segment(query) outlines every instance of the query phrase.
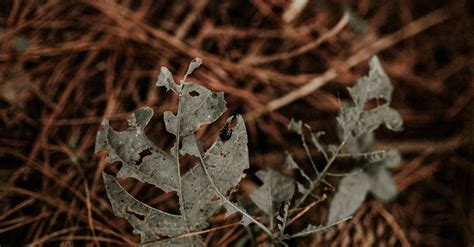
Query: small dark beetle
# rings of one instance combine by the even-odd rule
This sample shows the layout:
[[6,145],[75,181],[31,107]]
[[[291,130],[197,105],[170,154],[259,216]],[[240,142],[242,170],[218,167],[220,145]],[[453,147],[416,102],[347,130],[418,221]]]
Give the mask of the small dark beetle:
[[220,135],[221,140],[225,142],[226,141],[230,139],[232,135],[232,129],[233,127],[231,123],[229,122],[228,122],[221,131],[219,137]]

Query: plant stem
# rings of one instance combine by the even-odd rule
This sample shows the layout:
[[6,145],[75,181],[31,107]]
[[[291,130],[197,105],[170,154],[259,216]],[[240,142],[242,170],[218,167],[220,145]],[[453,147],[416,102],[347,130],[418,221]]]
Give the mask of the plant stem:
[[[178,177],[178,195],[180,203],[180,211],[183,218],[183,222],[186,230],[186,233],[189,233],[189,231],[187,223],[186,213],[184,209],[184,201],[182,187],[182,182],[180,170],[179,154],[180,136],[181,111],[182,101],[181,102],[182,93],[180,92],[179,91],[177,118],[176,140],[175,159],[176,157],[176,166]],[[182,90],[184,88],[185,84],[181,84],[184,86],[180,89]],[[192,244],[192,240],[190,243]]]
[[315,171],[317,177],[319,177],[319,172],[314,161],[313,160],[309,149],[306,143],[303,132],[303,130],[301,136],[302,144],[309,159],[314,171]]
[[294,208],[299,208],[299,207],[319,184],[324,178],[328,172],[329,169],[331,165],[335,160],[341,150],[345,144],[348,138],[348,135],[346,135],[341,143],[338,147],[336,151],[331,157],[331,158],[327,163],[324,169],[323,170],[316,179],[316,180],[311,183],[310,185],[310,189],[307,190],[303,196],[297,203]]
[[[233,203],[228,199],[224,196],[224,195],[218,188],[214,182],[208,171],[200,149],[198,148],[199,152],[199,156],[200,162],[206,175],[208,178],[212,186],[219,196],[227,203],[244,216],[242,217],[246,217],[249,219],[254,223],[268,235],[273,241],[274,237],[271,231],[264,225],[258,221],[246,212]],[[193,138],[195,146],[198,147],[197,142],[194,134],[190,134],[195,138]]]

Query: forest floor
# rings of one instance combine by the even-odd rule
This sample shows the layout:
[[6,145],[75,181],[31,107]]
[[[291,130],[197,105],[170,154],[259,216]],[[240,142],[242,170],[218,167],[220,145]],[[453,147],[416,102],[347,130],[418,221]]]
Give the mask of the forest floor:
[[[183,75],[190,61],[197,56],[203,59],[203,66],[189,79],[214,91],[224,91],[229,112],[216,123],[197,133],[199,137],[210,142],[217,136],[226,116],[243,114],[248,128],[251,172],[263,168],[282,169],[286,149],[302,161],[307,161],[298,139],[285,128],[291,118],[301,119],[315,130],[327,131],[327,142],[335,141],[334,125],[341,99],[347,98],[347,88],[368,72],[368,58],[377,54],[394,87],[392,107],[401,113],[404,123],[403,132],[376,131],[376,147],[394,147],[402,151],[402,165],[393,171],[400,193],[396,200],[385,204],[369,197],[353,219],[326,233],[296,241],[294,245],[337,246],[364,243],[384,243],[391,246],[472,246],[474,242],[474,154],[474,4],[469,1],[404,1],[298,1],[284,0],[218,1],[135,1],[127,0],[105,1],[65,1],[55,0],[33,1],[7,0],[0,3],[0,246],[76,244],[81,245],[129,245],[140,241],[126,221],[113,215],[103,187],[101,171],[116,171],[117,164],[106,164],[104,153],[94,154],[94,142],[102,119],[107,118],[115,128],[125,128],[127,115],[143,105],[153,107],[155,115],[146,131],[157,146],[168,150],[173,144],[172,135],[164,135],[163,111],[176,109],[176,97],[154,86],[161,66],[166,66],[176,75]],[[241,225],[217,228],[236,221],[217,216],[203,237],[210,246],[232,245],[247,233]],[[123,185],[132,194],[152,206],[167,207],[176,211],[177,205],[166,194],[132,180],[124,180]],[[242,191],[256,183],[250,177],[242,182]],[[303,2],[303,8],[297,9],[296,2]],[[322,218],[315,214],[310,217],[317,221]],[[324,201],[316,207],[327,207]]]

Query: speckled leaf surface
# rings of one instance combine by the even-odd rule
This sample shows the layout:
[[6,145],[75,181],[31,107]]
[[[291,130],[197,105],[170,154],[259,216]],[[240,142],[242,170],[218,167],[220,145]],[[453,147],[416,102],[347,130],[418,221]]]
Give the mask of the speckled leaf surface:
[[224,96],[223,92],[212,92],[204,87],[199,85],[187,82],[184,82],[181,92],[180,103],[181,110],[179,122],[177,116],[169,111],[165,111],[164,116],[165,125],[167,131],[177,136],[178,124],[180,136],[185,136],[196,131],[201,125],[211,123],[218,119],[227,109],[225,105]]
[[256,174],[259,179],[263,182],[263,185],[259,187],[250,194],[250,198],[269,218],[271,221],[277,215],[279,210],[282,203],[291,200],[294,194],[295,188],[295,183],[293,178],[285,176],[274,170],[267,170],[269,171],[259,170]]
[[[174,215],[151,207],[137,200],[132,196],[111,176],[104,173],[103,176],[107,193],[115,214],[128,220],[133,227],[135,234],[140,234],[142,243],[148,243],[152,246],[204,246],[200,236],[186,237],[180,238],[179,236],[203,229],[208,225],[207,220],[217,212],[225,202],[220,198],[216,196],[216,188],[226,196],[231,189],[237,185],[242,177],[243,171],[249,167],[246,128],[242,117],[238,116],[230,139],[224,142],[219,139],[206,151],[202,150],[202,146],[193,134],[201,125],[212,122],[221,116],[226,109],[223,94],[212,92],[199,85],[183,81],[179,86],[175,83],[171,74],[166,68],[162,68],[157,84],[180,94],[180,109],[176,116],[169,112],[165,112],[164,117],[165,124],[168,131],[177,135],[179,125],[179,141],[169,154],[158,148],[147,138],[144,132],[145,127],[153,115],[151,108],[145,107],[138,110],[128,120],[128,128],[123,131],[116,131],[109,126],[108,121],[103,121],[103,128],[98,132],[96,142],[96,151],[109,151],[107,161],[112,162],[118,161],[122,164],[117,177],[132,177],[144,182],[152,184],[166,192],[177,191],[180,205],[180,215]],[[204,162],[200,162],[184,174],[178,174],[179,157],[175,154],[189,154],[200,157]],[[187,75],[200,66],[201,60],[196,60],[191,63]],[[160,235],[172,239],[160,239]],[[215,186],[211,186],[211,180]],[[180,151],[175,149],[181,147]]]
[[[247,141],[247,134],[244,122],[242,116],[237,116],[237,120],[234,129],[233,134],[229,140],[224,142],[219,139],[204,153],[203,158],[206,168],[215,184],[222,193],[226,193],[240,181],[244,170],[249,167]],[[183,191],[184,207],[188,214],[195,219],[192,223],[195,227],[202,227],[206,219],[213,215],[221,207],[224,202],[219,199],[216,200],[217,195],[215,190],[211,185],[201,165],[196,165],[183,176]]]
[[[119,171],[118,176],[122,178],[131,177],[152,184],[161,189],[167,192],[176,190],[178,186],[177,183],[177,172],[174,162],[174,158],[158,148],[145,136],[144,129],[153,114],[152,108],[145,107],[136,111],[128,120],[128,127],[125,131],[118,132],[110,127],[107,120],[102,123],[103,127],[97,134],[95,152],[104,151],[108,151],[109,153],[105,161],[112,162],[118,161],[122,162],[122,166]],[[151,152],[140,161],[140,153],[146,150]]]

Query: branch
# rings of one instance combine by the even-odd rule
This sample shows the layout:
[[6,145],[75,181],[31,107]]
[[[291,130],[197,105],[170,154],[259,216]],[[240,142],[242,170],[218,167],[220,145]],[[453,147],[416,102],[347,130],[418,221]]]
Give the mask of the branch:
[[[344,68],[348,69],[369,58],[373,54],[378,53],[394,45],[399,42],[411,37],[429,28],[439,24],[445,21],[451,17],[450,7],[445,7],[434,11],[414,21],[397,31],[381,38],[376,41],[370,46],[360,50],[347,59],[343,64]],[[267,113],[278,109],[310,94],[338,76],[338,71],[334,68],[330,68],[321,75],[314,78],[301,87],[292,91],[281,97],[271,101],[263,108],[247,114],[247,120],[251,121]]]

